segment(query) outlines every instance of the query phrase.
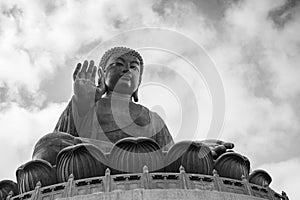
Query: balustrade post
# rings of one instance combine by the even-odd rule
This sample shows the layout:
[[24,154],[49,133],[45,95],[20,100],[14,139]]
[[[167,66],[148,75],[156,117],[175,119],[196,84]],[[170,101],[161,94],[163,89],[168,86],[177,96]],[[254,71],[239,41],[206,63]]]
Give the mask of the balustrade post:
[[216,169],[214,169],[213,172],[214,181],[214,185],[216,190],[221,192],[222,190],[222,183],[223,185],[221,178],[220,178],[218,173]]
[[248,195],[253,196],[251,186],[246,177],[247,176],[242,175],[242,177],[241,177],[244,184],[246,188],[247,192]]
[[104,185],[104,191],[106,192],[110,192],[112,190],[111,185],[111,177],[110,170],[108,167],[105,172]]
[[71,175],[69,176],[67,184],[65,188],[65,197],[72,197],[73,195],[72,196],[72,192],[74,185],[74,176],[73,174],[69,174]]
[[40,181],[36,184],[36,186],[32,194],[31,199],[34,200],[38,200],[40,195],[40,189],[42,185]]
[[142,184],[144,189],[151,189],[151,183],[148,167],[146,165],[143,167],[142,182]]
[[182,189],[186,189],[190,188],[188,186],[187,177],[184,167],[181,165],[179,169],[180,173],[181,187]]

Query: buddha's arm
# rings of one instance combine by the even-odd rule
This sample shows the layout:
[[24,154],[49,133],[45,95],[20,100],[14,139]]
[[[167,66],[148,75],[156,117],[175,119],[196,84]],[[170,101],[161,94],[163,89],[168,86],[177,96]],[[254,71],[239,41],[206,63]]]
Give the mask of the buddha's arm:
[[167,126],[163,120],[157,113],[153,112],[151,113],[152,123],[154,124],[155,128],[154,127],[156,134],[151,137],[153,139],[159,144],[163,151],[167,151],[174,143],[173,137],[172,136],[167,127]]
[[96,99],[102,96],[104,89],[104,78],[103,73],[100,69],[101,73],[98,75],[101,79],[102,85],[103,87],[96,88],[95,83],[96,68],[91,60],[88,68],[88,62],[85,60],[82,66],[81,63],[78,63],[73,75],[74,85],[74,94],[72,98],[67,107],[61,115],[57,124],[54,131],[58,131],[67,132],[75,136],[79,136],[78,132],[80,132],[82,127],[86,128],[86,122],[91,122],[91,117],[93,117],[92,113],[95,103]]
[[77,136],[77,131],[75,126],[74,125],[73,117],[72,112],[72,101],[70,101],[65,109],[61,115],[55,127],[54,132],[63,132],[70,133],[72,135]]
[[162,150],[165,151],[169,150],[172,145],[174,145],[174,141],[166,125],[164,125],[162,129],[158,134],[158,137],[159,135],[162,139],[163,137],[162,146]]

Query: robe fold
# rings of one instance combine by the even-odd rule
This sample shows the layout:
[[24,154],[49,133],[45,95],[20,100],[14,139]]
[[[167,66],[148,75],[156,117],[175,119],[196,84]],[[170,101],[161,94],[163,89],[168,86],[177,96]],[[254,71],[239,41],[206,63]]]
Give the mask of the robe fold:
[[101,98],[96,101],[94,105],[92,105],[84,116],[79,116],[77,105],[73,97],[68,104],[66,108],[61,115],[55,127],[54,131],[65,132],[70,134],[76,137],[80,137],[83,141],[87,141],[96,145],[106,152],[109,152],[113,144],[122,139],[128,137],[147,137],[155,140],[164,151],[168,150],[174,143],[173,139],[165,123],[158,114],[141,105],[131,102],[129,104],[125,109],[115,109],[110,105],[112,104],[111,99],[105,98]]

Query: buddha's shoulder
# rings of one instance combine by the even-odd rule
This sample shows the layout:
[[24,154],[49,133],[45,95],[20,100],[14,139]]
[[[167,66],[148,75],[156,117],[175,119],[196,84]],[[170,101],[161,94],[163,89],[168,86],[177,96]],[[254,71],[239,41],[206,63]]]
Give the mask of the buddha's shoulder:
[[[133,102],[129,102],[126,106],[130,107],[129,108],[129,111],[131,115],[138,117],[138,116],[146,118],[151,118],[151,117],[153,114],[153,112],[146,107],[140,104],[135,103]],[[98,99],[96,103],[96,110],[106,113],[110,113],[112,109],[113,108],[115,107],[112,103],[111,99],[105,98],[100,98],[102,99]]]
[[[96,106],[98,107],[111,109],[112,104],[112,100],[108,98],[101,98],[96,101]],[[152,113],[152,111],[151,111],[146,107],[140,104],[135,103],[130,101],[128,105],[130,110],[138,110],[150,113]]]

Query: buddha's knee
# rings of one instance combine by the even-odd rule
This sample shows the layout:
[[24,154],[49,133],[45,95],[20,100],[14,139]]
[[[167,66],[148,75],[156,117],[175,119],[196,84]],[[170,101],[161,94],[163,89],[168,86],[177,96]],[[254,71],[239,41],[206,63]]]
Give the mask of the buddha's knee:
[[56,164],[56,159],[57,155],[63,148],[80,143],[82,142],[77,138],[67,133],[61,132],[54,132],[52,133],[46,134],[46,135],[39,139],[37,143],[35,145],[33,152],[32,159],[40,159],[45,160],[54,165]]

